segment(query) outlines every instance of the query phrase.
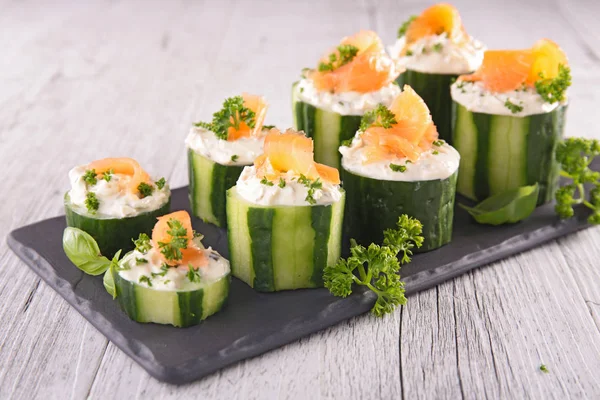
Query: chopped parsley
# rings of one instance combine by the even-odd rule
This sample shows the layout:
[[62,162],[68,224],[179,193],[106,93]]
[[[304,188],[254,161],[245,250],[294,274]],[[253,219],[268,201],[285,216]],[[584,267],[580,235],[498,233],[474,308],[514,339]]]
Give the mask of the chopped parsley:
[[405,172],[407,168],[406,167],[405,165],[400,165],[392,163],[390,163],[389,166],[392,171],[397,172]]
[[407,55],[405,56],[412,56],[414,54],[412,50],[407,50],[405,54]]
[[431,153],[434,155],[438,155],[439,153],[439,151],[435,150]]
[[441,43],[437,43],[432,46],[433,51],[440,53],[443,49],[443,44]]
[[183,257],[181,250],[187,248],[188,241],[187,234],[187,229],[183,227],[182,223],[176,219],[172,218],[167,223],[168,228],[167,234],[171,236],[171,240],[168,242],[158,242],[158,244],[160,251],[167,260],[174,261],[181,260]]
[[139,265],[148,263],[148,260],[144,258],[137,258],[135,259],[136,261],[136,265]]
[[167,264],[163,264],[160,269],[162,271],[158,273],[151,273],[153,279],[154,278],[158,276],[164,277],[167,274],[169,266]]
[[[276,126],[274,125],[263,125],[262,129],[264,130],[267,129],[265,130],[270,130],[276,128]],[[303,88],[301,88],[301,93],[303,90]]]
[[107,182],[110,182],[114,173],[113,170],[114,169],[110,169],[106,171],[105,171],[103,175],[103,179]]
[[341,146],[350,147],[352,144],[353,138],[351,138],[349,139],[344,140],[341,142]]
[[152,282],[150,278],[150,277],[143,275],[144,276],[140,276],[139,281],[140,283],[145,282],[146,282],[149,287],[152,287]]
[[97,182],[96,174],[95,169],[90,169],[92,170],[86,170],[85,174],[83,176],[83,180],[89,185],[95,185]]
[[380,104],[373,110],[369,111],[365,113],[361,120],[359,130],[364,131],[371,127],[382,127],[386,129],[390,129],[392,125],[397,123],[394,113],[382,104]]
[[157,181],[155,182],[156,186],[159,190],[161,190],[165,187],[166,183],[164,176]]
[[565,94],[568,87],[571,86],[571,72],[569,67],[560,63],[558,76],[553,79],[546,79],[541,72],[539,75],[541,79],[535,82],[535,88],[545,102],[552,103],[564,101],[566,97]]
[[135,246],[135,250],[141,252],[139,253],[146,254],[152,247],[152,245],[150,239],[148,235],[144,233],[139,234],[139,235],[138,239],[132,240]]
[[352,61],[353,58],[358,54],[359,48],[353,45],[346,44],[337,46],[336,51],[328,55],[328,63],[323,62],[319,63],[318,67],[318,71],[322,72],[333,71],[338,68]]
[[508,99],[507,99],[504,104],[504,106],[510,110],[513,114],[515,114],[522,111],[524,106],[513,103]]
[[418,16],[416,15],[412,15],[402,24],[398,30],[397,37],[400,38],[406,35],[406,33],[410,25]]
[[274,184],[274,183],[270,181],[265,177],[264,176],[260,182],[262,184],[268,186],[273,186]]
[[239,156],[234,154],[234,155],[231,156],[231,160],[232,162],[236,162],[238,160]]
[[280,177],[278,186],[281,188],[284,188],[286,186],[286,182],[285,179],[284,179]]
[[140,194],[141,198],[144,198],[149,196],[153,194],[154,188],[153,186],[145,182],[141,182],[138,186],[137,188]]
[[549,373],[549,371],[546,365],[545,364],[541,364],[539,368],[540,370],[541,371],[545,373]]
[[201,278],[199,272],[190,265],[188,267],[188,272],[186,275],[190,282],[194,283],[195,282],[200,282],[201,280]]
[[443,145],[444,141],[440,140],[436,140],[432,142],[433,145],[439,147]]
[[298,179],[298,182],[308,188],[308,192],[305,201],[312,205],[316,204],[316,200],[314,198],[315,191],[322,188],[322,183],[318,177],[314,182],[305,176],[302,173]]
[[197,127],[200,127],[212,131],[220,139],[227,140],[229,128],[233,128],[237,131],[240,127],[241,123],[245,123],[249,128],[254,128],[256,123],[255,112],[244,105],[244,100],[242,96],[235,96],[226,99],[223,104],[222,109],[214,113],[212,121],[210,123],[204,122],[200,122],[193,124]]
[[85,204],[87,208],[91,213],[95,213],[99,208],[99,201],[95,193],[89,191],[86,195]]

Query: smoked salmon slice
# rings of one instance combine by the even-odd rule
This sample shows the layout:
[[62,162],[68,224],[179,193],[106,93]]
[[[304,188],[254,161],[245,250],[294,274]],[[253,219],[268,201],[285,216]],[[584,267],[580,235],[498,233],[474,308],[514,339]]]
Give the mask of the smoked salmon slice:
[[240,122],[238,130],[234,126],[228,128],[228,132],[227,141],[234,141],[244,137],[257,136],[262,130],[268,106],[268,105],[264,97],[247,93],[243,93],[242,96],[244,100],[244,106],[251,110],[255,113],[255,124],[253,129],[244,122]]
[[449,39],[453,39],[461,37],[464,32],[464,29],[459,12],[454,6],[445,3],[441,3],[431,6],[425,10],[410,23],[406,32],[406,44],[409,45],[424,37],[438,35],[446,33]]
[[178,211],[159,217],[154,227],[152,233],[152,243],[154,248],[160,252],[161,248],[160,243],[171,243],[173,237],[170,232],[174,228],[170,224],[172,225],[172,221],[176,221],[180,222],[182,228],[186,230],[185,237],[187,240],[187,248],[181,249],[182,257],[180,260],[173,260],[167,259],[161,252],[161,257],[164,262],[171,266],[180,265],[191,266],[196,269],[203,266],[207,265],[208,261],[202,248],[197,247],[192,238],[194,238],[190,215],[185,211]]
[[101,175],[110,170],[115,174],[129,175],[131,179],[127,189],[132,193],[139,194],[138,186],[143,182],[150,183],[150,176],[144,171],[136,160],[129,158],[104,158],[90,163],[87,168],[95,170],[96,174]]

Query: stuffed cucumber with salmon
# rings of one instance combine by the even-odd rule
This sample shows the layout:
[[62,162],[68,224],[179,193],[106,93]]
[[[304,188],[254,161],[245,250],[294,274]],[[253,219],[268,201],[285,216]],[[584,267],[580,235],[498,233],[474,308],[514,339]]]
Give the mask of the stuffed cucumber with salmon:
[[188,155],[189,195],[192,213],[206,222],[223,227],[226,223],[226,191],[235,184],[245,165],[251,165],[256,157],[262,154],[264,138],[268,130],[263,125],[268,106],[263,97],[245,93],[240,96],[236,96],[226,99],[223,104],[223,108],[215,113],[210,123],[200,122],[195,124],[186,139],[186,144]]
[[441,139],[451,142],[451,120],[452,110],[450,92],[450,87],[458,75],[470,73],[476,70],[480,65],[483,59],[484,47],[480,42],[467,34],[457,9],[449,4],[440,3],[432,6],[423,11],[420,15],[409,18],[400,28],[398,32],[398,39],[390,49],[390,53],[406,70],[398,77],[397,81],[401,87],[406,84],[412,87],[423,99],[429,108]]
[[164,178],[153,180],[138,162],[130,158],[105,158],[88,164],[75,167],[68,173],[72,188],[65,194],[64,201],[67,225],[78,228],[90,234],[97,242],[102,254],[111,257],[117,250],[130,251],[133,247],[132,240],[142,233],[150,234],[156,218],[169,212],[170,204],[170,189]]
[[430,251],[451,242],[456,184],[460,156],[454,148],[438,138],[438,133],[426,104],[411,87],[405,85],[402,93],[395,98],[389,108],[382,105],[364,116],[360,129],[351,142],[339,148],[342,158],[342,180],[347,197],[345,226],[347,235],[363,245],[382,242],[384,229],[393,229],[402,213],[422,222],[424,242],[419,251]]
[[557,44],[547,39],[541,39],[532,48],[520,50],[500,50],[486,51],[482,66],[473,74],[460,76],[451,89],[453,104],[453,144],[462,156],[458,182],[458,192],[471,199],[482,200],[490,196],[520,187],[539,183],[538,205],[551,201],[557,185],[560,169],[555,157],[556,148],[563,135],[567,103],[566,90],[572,84],[567,57]]
[[112,264],[104,280],[114,287],[114,296],[119,305],[130,318],[138,322],[147,323],[169,324],[179,327],[186,327],[195,325],[221,309],[228,297],[231,277],[229,262],[210,248],[204,248],[201,242],[202,237],[193,231],[189,214],[183,210],[159,217],[150,237],[142,233],[135,242],[136,246],[134,250],[128,253],[116,264]]
[[340,256],[345,193],[340,187],[339,173],[337,169],[314,162],[313,140],[292,130],[282,133],[273,128],[265,139],[264,154],[257,158],[253,166],[245,167],[236,185],[227,192],[228,239],[232,274],[258,291],[267,292],[292,289],[323,287],[323,268],[336,262]]
[[306,69],[301,80],[292,85],[292,103],[295,129],[303,132],[314,139],[315,161],[339,168],[340,157],[337,149],[342,142],[353,137],[365,112],[373,109],[379,104],[389,105],[391,100],[401,91],[394,81],[400,72],[396,64],[385,52],[383,44],[375,32],[362,30],[353,36],[344,38],[339,45],[330,51],[320,61],[316,69]]

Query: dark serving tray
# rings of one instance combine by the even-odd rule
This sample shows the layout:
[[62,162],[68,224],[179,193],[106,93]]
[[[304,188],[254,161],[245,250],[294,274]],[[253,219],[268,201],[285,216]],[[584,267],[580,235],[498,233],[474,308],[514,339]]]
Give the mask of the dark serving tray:
[[[375,300],[373,292],[358,291],[346,299],[333,297],[326,289],[311,289],[271,293],[258,293],[242,282],[234,278],[228,303],[223,310],[197,326],[183,329],[153,324],[134,323],[120,309],[103,287],[102,276],[94,277],[85,274],[72,265],[62,250],[62,233],[65,226],[65,217],[56,217],[17,229],[8,235],[8,244],[23,261],[104,335],[157,379],[176,384],[194,381],[233,363],[271,350],[370,310]],[[403,267],[401,272],[406,285],[407,295],[426,289],[478,267],[531,248],[553,239],[586,228],[587,211],[582,208],[577,209],[575,218],[564,221],[557,220],[552,205],[546,205],[537,209],[531,217],[521,223],[496,227],[476,224],[464,210],[457,206],[455,213],[453,241],[449,245],[431,252],[415,255],[411,263]],[[228,257],[226,231],[194,219],[194,228],[205,235],[203,242]],[[172,191],[172,210],[189,209],[187,186]]]

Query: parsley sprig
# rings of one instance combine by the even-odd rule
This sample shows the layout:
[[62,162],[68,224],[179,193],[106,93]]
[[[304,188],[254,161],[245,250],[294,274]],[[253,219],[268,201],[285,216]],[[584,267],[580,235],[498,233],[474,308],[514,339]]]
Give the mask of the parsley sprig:
[[383,105],[379,104],[376,108],[372,110],[365,113],[361,120],[359,130],[364,131],[371,127],[382,127],[386,129],[390,129],[392,125],[397,124],[397,121],[393,112]]
[[152,185],[145,182],[141,182],[138,186],[137,188],[140,194],[140,198],[144,198],[152,195],[154,188]]
[[199,270],[194,269],[192,265],[189,265],[188,267],[188,271],[186,275],[189,281],[193,283],[195,282],[199,282],[201,281],[201,277],[199,272],[197,271]]
[[86,206],[86,207],[90,213],[95,213],[99,208],[100,203],[95,193],[93,192],[89,192],[86,194],[86,198],[84,202]]
[[83,179],[86,183],[87,184],[92,186],[96,184],[97,182],[96,173],[95,169],[90,169],[92,170],[86,170],[84,176],[83,174]]
[[[573,205],[582,204],[592,210],[592,215],[588,218],[588,222],[594,224],[600,224],[600,172],[594,171],[589,167],[594,158],[600,154],[600,142],[594,139],[574,138],[568,138],[557,145],[556,156],[557,161],[561,164],[561,176],[565,177],[571,180],[572,182],[559,188],[555,193],[556,203],[555,210],[559,217],[564,219],[572,217],[574,213]],[[593,188],[589,191],[589,195],[586,199],[586,190],[584,184],[593,184]]]
[[353,45],[345,44],[337,46],[336,51],[332,52],[328,57],[329,62],[327,63],[323,62],[319,63],[318,68],[319,72],[333,71],[338,68],[352,61],[357,54],[358,54],[359,48]]
[[539,74],[540,80],[536,81],[535,84],[536,91],[539,93],[543,100],[549,103],[561,102],[567,99],[565,95],[567,88],[571,86],[571,72],[569,67],[560,63],[558,76],[552,79],[545,78],[542,72]]
[[254,128],[256,123],[256,113],[244,105],[244,100],[242,96],[235,96],[226,99],[223,104],[222,109],[214,113],[212,121],[210,123],[204,122],[200,122],[193,124],[197,127],[204,128],[213,132],[220,139],[227,140],[228,136],[228,129],[232,127],[237,130],[239,129],[242,122],[246,124],[249,128]]
[[523,109],[524,108],[522,104],[517,104],[512,102],[508,99],[505,100],[504,106],[507,108],[514,114],[521,112]]
[[417,17],[417,15],[412,15],[402,24],[398,30],[397,37],[400,38],[406,35],[406,33],[410,25]]
[[371,244],[367,247],[362,246],[351,240],[351,255],[346,259],[341,259],[334,265],[326,267],[324,271],[324,284],[334,296],[347,297],[353,292],[353,285],[365,286],[377,295],[377,299],[371,311],[376,316],[382,316],[393,311],[398,305],[407,303],[404,293],[404,284],[401,280],[399,273],[402,264],[410,263],[413,248],[421,246],[423,242],[422,231],[422,224],[416,219],[403,215],[397,221],[397,228],[384,231],[384,238],[383,245]]
[[322,183],[319,178],[313,181],[305,176],[302,173],[298,179],[299,183],[304,185],[308,190],[307,195],[305,199],[308,203],[312,205],[316,204],[316,201],[314,197],[315,191],[322,189]]
[[176,261],[181,260],[183,257],[181,250],[187,248],[188,243],[187,230],[180,221],[172,217],[167,223],[168,228],[167,233],[171,238],[171,240],[167,242],[158,242],[158,245],[161,252],[167,260]]
[[133,242],[136,250],[142,254],[146,254],[152,247],[152,245],[150,239],[148,235],[144,233],[140,233],[138,237],[138,239],[132,239]]

